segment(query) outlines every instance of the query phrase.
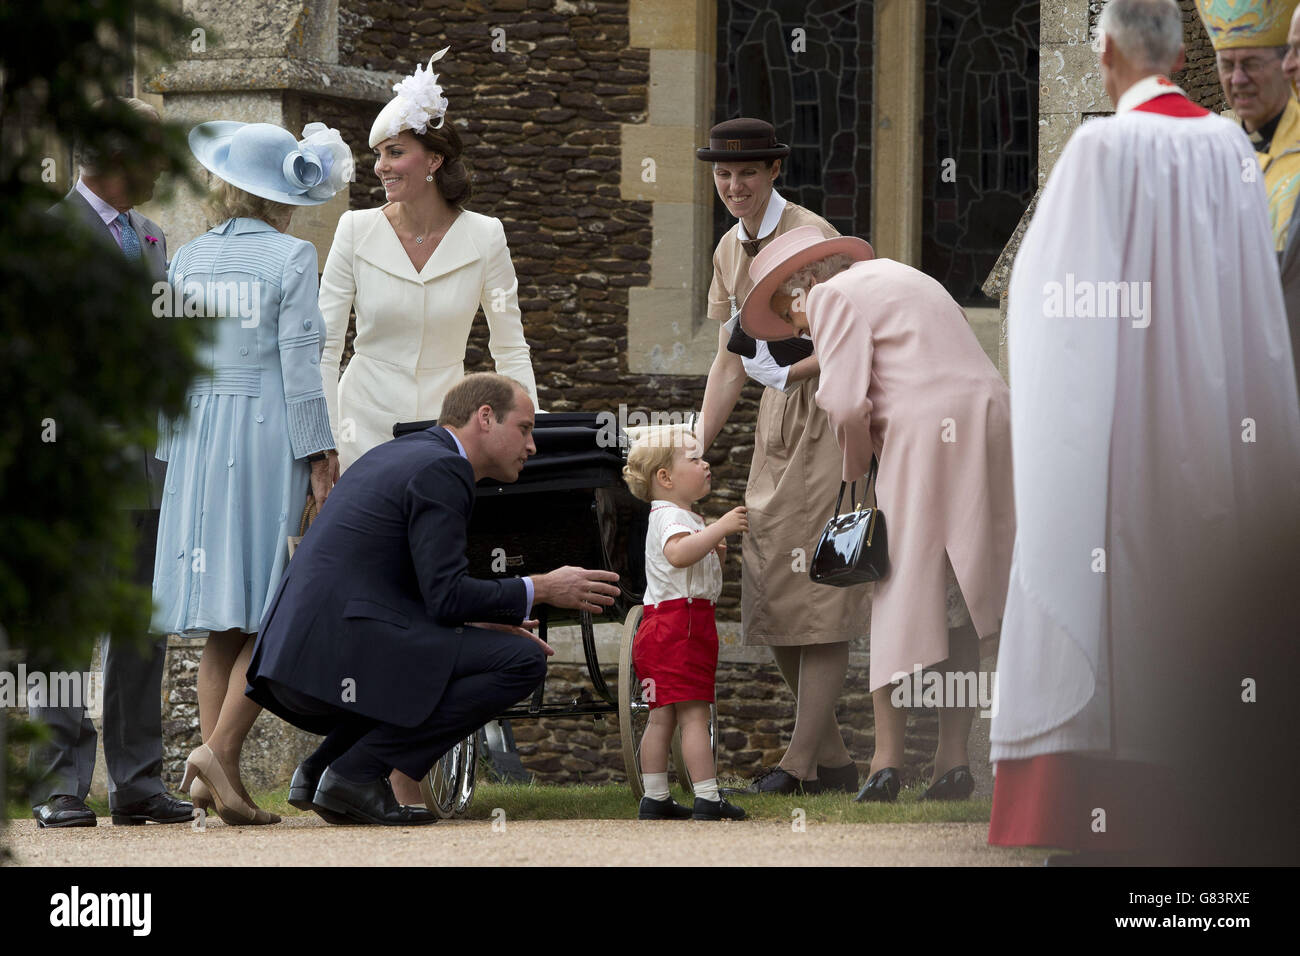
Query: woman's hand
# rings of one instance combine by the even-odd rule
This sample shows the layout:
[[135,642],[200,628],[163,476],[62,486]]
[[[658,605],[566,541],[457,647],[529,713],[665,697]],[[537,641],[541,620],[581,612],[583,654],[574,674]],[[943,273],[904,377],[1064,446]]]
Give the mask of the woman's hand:
[[316,461],[311,463],[311,473],[310,480],[312,493],[316,500],[318,510],[323,507],[328,496],[333,486],[333,480],[331,474],[331,461],[329,455],[325,459]]
[[797,362],[790,366],[787,381],[788,386],[816,376],[820,374],[820,365],[817,355],[813,354]]

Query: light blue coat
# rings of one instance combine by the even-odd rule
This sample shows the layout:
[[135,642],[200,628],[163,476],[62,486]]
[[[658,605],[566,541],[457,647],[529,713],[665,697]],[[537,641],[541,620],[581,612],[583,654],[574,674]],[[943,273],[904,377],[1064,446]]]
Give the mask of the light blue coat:
[[283,234],[259,219],[231,219],[180,248],[169,265],[170,304],[179,321],[215,322],[211,344],[200,351],[201,364],[209,370],[194,382],[187,397],[188,415],[163,424],[156,457],[168,463],[155,561],[153,629],[160,634],[237,629],[254,633],[288,562],[286,535],[296,534],[309,486],[307,455],[334,447],[319,367],[325,330],[318,304],[316,251],[311,243]]

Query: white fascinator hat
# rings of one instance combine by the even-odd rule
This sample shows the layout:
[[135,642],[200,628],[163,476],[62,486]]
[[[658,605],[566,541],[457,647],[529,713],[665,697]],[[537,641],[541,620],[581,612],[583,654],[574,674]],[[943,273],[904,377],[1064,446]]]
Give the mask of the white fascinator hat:
[[310,123],[303,129],[303,139],[299,140],[287,130],[273,124],[213,121],[200,124],[190,131],[188,141],[192,153],[205,168],[232,185],[254,195],[285,204],[307,206],[325,203],[354,179],[354,163],[351,151],[337,131],[317,122]]
[[375,119],[369,135],[369,145],[372,149],[385,140],[396,136],[404,129],[423,135],[429,128],[437,129],[442,127],[448,103],[438,82],[438,75],[432,72],[432,64],[440,60],[451,48],[445,47],[431,56],[426,67],[417,64],[414,73],[393,86],[396,96],[383,109]]

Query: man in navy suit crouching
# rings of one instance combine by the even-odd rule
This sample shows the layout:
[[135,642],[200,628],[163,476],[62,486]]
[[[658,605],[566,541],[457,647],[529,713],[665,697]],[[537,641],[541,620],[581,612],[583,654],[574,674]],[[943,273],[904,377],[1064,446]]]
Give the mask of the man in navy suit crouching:
[[429,810],[398,804],[387,778],[394,768],[419,780],[455,743],[533,690],[543,677],[550,648],[524,627],[534,602],[598,612],[618,595],[614,572],[568,567],[530,578],[482,580],[467,576],[466,537],[478,479],[513,482],[532,453],[533,403],[518,383],[497,374],[469,375],[449,391],[441,408],[440,425],[376,446],[346,470],[294,557],[263,620],[248,672],[248,696],[295,726],[326,737],[318,749],[299,766],[291,783],[290,802],[336,823],[407,825],[435,822]]

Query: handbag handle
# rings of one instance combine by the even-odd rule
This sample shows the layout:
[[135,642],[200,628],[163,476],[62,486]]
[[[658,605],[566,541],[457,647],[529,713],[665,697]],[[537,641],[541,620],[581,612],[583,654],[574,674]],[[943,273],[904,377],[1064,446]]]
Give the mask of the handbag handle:
[[[864,500],[853,510],[860,510],[865,501],[865,494],[877,476],[878,464],[877,456],[873,455],[864,487]],[[836,503],[834,517],[839,517],[845,487],[848,483],[842,480]],[[856,480],[850,485],[850,506],[854,508],[853,503],[856,498]]]

